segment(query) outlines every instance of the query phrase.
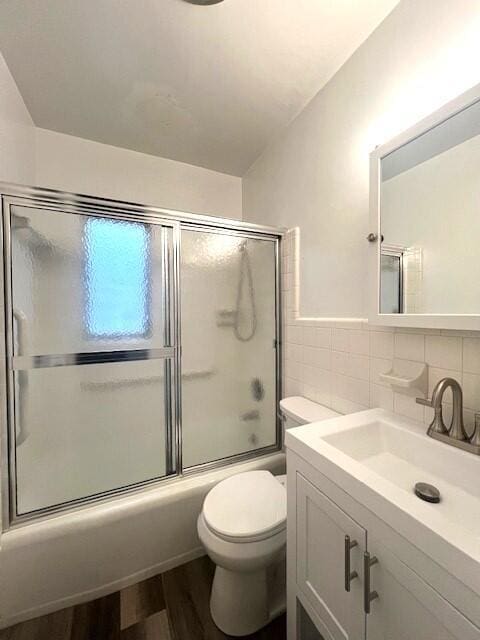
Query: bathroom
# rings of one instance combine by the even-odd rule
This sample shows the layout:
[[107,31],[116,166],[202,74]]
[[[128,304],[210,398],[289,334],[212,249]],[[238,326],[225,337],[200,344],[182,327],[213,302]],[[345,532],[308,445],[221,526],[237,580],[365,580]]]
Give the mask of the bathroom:
[[480,129],[480,3],[476,0],[264,0],[255,3],[236,0],[4,0],[0,4],[0,196],[2,200],[1,429],[0,640],[216,640],[233,637],[269,640],[480,640],[480,291],[477,286]]

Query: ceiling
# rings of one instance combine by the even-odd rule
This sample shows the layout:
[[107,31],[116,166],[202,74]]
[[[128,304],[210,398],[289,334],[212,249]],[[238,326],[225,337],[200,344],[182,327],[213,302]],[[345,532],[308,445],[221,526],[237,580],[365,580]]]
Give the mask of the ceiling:
[[196,6],[179,0],[0,0],[0,48],[36,126],[242,176],[271,140],[304,106],[395,6],[399,0],[228,0],[216,5]]

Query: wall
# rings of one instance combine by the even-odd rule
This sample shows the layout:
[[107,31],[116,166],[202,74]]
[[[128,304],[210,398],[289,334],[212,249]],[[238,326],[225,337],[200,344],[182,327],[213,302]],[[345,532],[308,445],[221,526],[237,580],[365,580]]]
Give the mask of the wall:
[[147,204],[189,212],[242,219],[242,198],[240,178],[195,166],[91,141],[43,129],[37,128],[36,161],[37,170],[35,183],[39,186],[85,194]]
[[3,57],[0,52],[0,181],[22,183],[34,183],[34,155],[33,150],[35,142],[35,129],[31,118],[10,72]]
[[386,141],[480,80],[477,62],[480,52],[480,5],[477,0],[403,0],[294,121],[251,167],[243,179],[244,220],[293,227],[299,225],[302,233],[301,277],[302,283],[301,316],[366,317],[366,286],[368,214],[368,154],[375,146]]

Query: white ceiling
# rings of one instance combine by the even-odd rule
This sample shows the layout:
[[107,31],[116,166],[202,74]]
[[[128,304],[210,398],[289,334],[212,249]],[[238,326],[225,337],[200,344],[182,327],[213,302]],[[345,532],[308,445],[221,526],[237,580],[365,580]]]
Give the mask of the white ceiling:
[[395,6],[399,0],[226,0],[218,5],[197,6],[176,0],[0,0],[0,47],[36,126],[242,176],[271,140],[302,108]]

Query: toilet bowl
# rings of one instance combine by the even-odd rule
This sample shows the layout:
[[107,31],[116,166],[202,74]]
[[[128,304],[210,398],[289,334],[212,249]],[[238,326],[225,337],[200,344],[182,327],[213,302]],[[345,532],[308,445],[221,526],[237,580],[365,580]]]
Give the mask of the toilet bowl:
[[219,483],[207,495],[197,525],[198,534],[209,556],[216,565],[210,603],[211,614],[215,623],[225,634],[236,636],[252,634],[285,610],[286,491],[284,486],[268,471],[259,470],[237,474]]
[[[234,475],[218,483],[207,495],[197,522],[198,535],[209,556],[216,565],[210,601],[211,615],[216,625],[227,635],[240,636],[254,633],[285,610],[286,495],[285,476],[274,477],[269,471],[255,470]],[[329,418],[338,414],[305,398],[295,397],[280,401],[285,428]]]

